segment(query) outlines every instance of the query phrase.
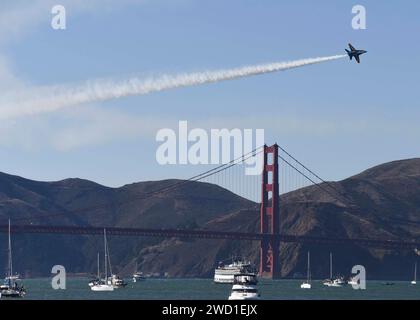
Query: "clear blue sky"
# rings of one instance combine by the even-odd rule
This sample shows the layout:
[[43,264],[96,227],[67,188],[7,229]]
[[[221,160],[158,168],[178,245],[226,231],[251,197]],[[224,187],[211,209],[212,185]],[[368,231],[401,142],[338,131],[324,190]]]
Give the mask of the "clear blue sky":
[[[60,1],[67,8],[67,30],[59,31],[51,29],[51,8],[57,1],[7,1],[0,3],[0,94],[23,87],[69,83],[104,77],[118,78],[225,68],[251,64],[342,54],[348,42],[369,51],[358,65],[345,59],[283,72],[215,84],[186,88],[74,107],[56,112],[3,120],[0,125],[0,171],[40,180],[55,180],[71,177],[90,179],[109,186],[117,186],[137,181],[174,177],[185,178],[205,170],[206,166],[159,166],[154,155],[158,144],[155,140],[156,130],[166,127],[177,128],[177,120],[187,120],[193,126],[265,128],[267,143],[278,142],[326,179],[341,179],[374,165],[397,159],[418,157],[420,153],[420,95],[419,84],[420,64],[419,21],[420,1],[333,1],[180,0],[118,1]],[[352,5],[363,4],[367,11],[367,30],[351,29]]]

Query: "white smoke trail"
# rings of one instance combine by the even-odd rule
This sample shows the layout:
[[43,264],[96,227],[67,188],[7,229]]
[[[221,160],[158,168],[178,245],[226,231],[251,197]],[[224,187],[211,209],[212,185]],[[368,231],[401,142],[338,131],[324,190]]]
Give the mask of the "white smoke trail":
[[338,59],[345,57],[347,55],[336,55],[334,56],[312,58],[293,61],[249,66],[231,69],[190,73],[174,75],[164,75],[148,79],[132,78],[123,81],[103,80],[95,80],[89,81],[81,85],[69,85],[38,87],[25,92],[15,93],[0,97],[0,118],[8,118],[13,117],[53,111],[67,107],[80,104],[101,101],[134,95],[142,95],[174,88],[184,87],[229,80],[261,74],[285,70]]

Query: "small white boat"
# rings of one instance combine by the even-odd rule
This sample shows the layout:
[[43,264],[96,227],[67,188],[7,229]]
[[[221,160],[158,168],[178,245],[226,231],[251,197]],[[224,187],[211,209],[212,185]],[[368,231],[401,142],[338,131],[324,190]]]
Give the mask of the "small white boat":
[[126,286],[127,284],[124,280],[119,277],[118,275],[112,274],[108,279],[108,284],[112,285],[115,288],[121,288]]
[[300,287],[303,289],[311,289],[311,284],[306,282],[305,282],[303,283],[302,283]]
[[19,275],[13,275],[12,251],[11,238],[11,224],[9,218],[8,231],[8,272],[3,284],[0,287],[0,297],[8,297],[15,298],[24,297],[26,293],[26,289],[22,286],[18,286],[17,280],[19,280]]
[[343,287],[346,283],[343,278],[336,278],[334,279],[329,279],[325,280],[323,284],[326,286],[331,287]]
[[332,254],[330,251],[330,278],[324,281],[323,284],[324,285],[330,287],[341,287],[345,285],[346,283],[346,282],[343,277],[339,277],[333,278],[333,261]]
[[142,272],[137,272],[133,274],[133,281],[134,283],[138,281],[142,281],[146,280],[146,278],[143,274]]
[[8,289],[10,286],[12,284],[18,281],[20,281],[20,279],[19,277],[11,276],[6,276],[4,279],[3,283],[0,286],[0,290]]
[[357,280],[353,277],[351,277],[347,282],[347,284],[352,285],[357,285],[359,284]]
[[257,285],[258,282],[255,274],[239,274],[234,276],[234,283],[228,300],[256,300],[260,299],[260,295],[258,294]]
[[311,281],[310,264],[310,253],[308,250],[307,265],[307,279],[306,281],[302,283],[300,287],[303,289],[311,289]]
[[416,261],[414,268],[414,279],[415,280],[411,281],[411,285],[416,285],[416,281],[417,269],[417,263]]
[[114,289],[114,287],[112,285],[106,284],[101,281],[102,282],[97,283],[92,286],[91,285],[91,290],[94,291],[113,291]]
[[20,298],[24,297],[26,293],[25,289],[21,288],[23,287],[13,286],[8,286],[10,287],[6,289],[2,289],[0,294],[1,296],[1,297]]
[[136,265],[135,272],[133,274],[132,279],[135,284],[138,281],[142,281],[146,280],[146,278],[143,273],[144,272],[139,272],[138,269],[138,265],[136,261]]
[[107,270],[108,260],[108,252],[106,236],[106,229],[104,229],[104,266],[105,272],[104,279],[100,280],[99,279],[99,259],[98,262],[98,280],[94,280],[88,283],[92,291],[111,291],[115,290],[113,285],[108,283],[108,274]]

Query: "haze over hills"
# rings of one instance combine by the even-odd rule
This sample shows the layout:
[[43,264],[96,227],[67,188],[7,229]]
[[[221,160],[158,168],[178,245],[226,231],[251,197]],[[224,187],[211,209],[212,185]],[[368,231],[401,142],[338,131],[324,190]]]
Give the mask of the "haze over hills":
[[[0,178],[0,223],[6,223],[9,216],[14,224],[25,223],[58,225],[138,227],[159,228],[203,228],[211,230],[258,232],[259,224],[258,205],[217,186],[205,183],[193,182],[184,184],[181,188],[150,197],[143,195],[172,184],[178,180],[135,183],[118,188],[109,188],[90,181],[78,179],[68,179],[56,182],[39,182],[1,173]],[[379,165],[347,179],[331,183],[341,196],[335,196],[325,192],[317,186],[311,186],[280,196],[281,231],[285,234],[337,237],[391,239],[412,239],[420,236],[420,159],[409,159]],[[242,256],[258,263],[260,243],[248,241],[208,240],[191,240],[118,237],[109,237],[113,268],[123,274],[132,274],[136,260],[139,268],[145,272],[167,273],[175,277],[210,277],[217,262],[234,256]],[[328,255],[331,250],[334,254],[334,268],[338,273],[349,275],[352,265],[361,264],[366,267],[368,278],[409,279],[412,275],[413,264],[416,258],[414,252],[370,249],[359,246],[335,247],[293,244],[281,244],[280,255],[282,276],[291,277],[305,271],[307,250],[311,251],[314,277],[326,278],[328,274]],[[16,271],[33,275],[49,275],[53,264],[65,265],[67,272],[96,272],[96,252],[102,252],[102,239],[96,236],[44,235],[13,235],[14,263]],[[5,267],[7,243],[5,235],[0,235],[0,259]],[[31,220],[18,220],[30,216]]]

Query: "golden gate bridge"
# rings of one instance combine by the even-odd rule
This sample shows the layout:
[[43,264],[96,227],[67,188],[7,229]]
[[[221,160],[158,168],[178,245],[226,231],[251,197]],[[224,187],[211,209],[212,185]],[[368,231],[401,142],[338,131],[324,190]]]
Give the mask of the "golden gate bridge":
[[[387,239],[320,237],[280,233],[280,195],[306,186],[313,185],[340,203],[345,203],[351,206],[358,206],[354,202],[332,184],[324,180],[303,164],[283,148],[275,144],[271,146],[264,145],[245,154],[238,158],[185,180],[180,180],[155,190],[136,195],[129,199],[125,199],[124,203],[156,197],[166,193],[175,191],[192,182],[205,182],[227,187],[245,198],[253,198],[253,211],[259,206],[260,216],[259,233],[208,230],[201,228],[192,229],[158,228],[135,228],[86,225],[80,226],[46,225],[34,224],[32,220],[37,220],[66,215],[66,212],[54,213],[14,219],[12,221],[32,221],[31,224],[14,223],[11,228],[11,233],[50,234],[89,235],[102,235],[105,227],[108,235],[124,236],[191,239],[210,239],[251,240],[260,242],[260,262],[259,271],[261,276],[276,278],[280,277],[279,257],[280,243],[306,243],[324,245],[336,244],[341,245],[357,245],[375,248],[409,250],[420,248],[420,241],[416,239]],[[221,176],[224,172],[236,170],[235,175],[240,172],[236,169],[239,165],[243,165],[248,158],[262,155],[262,171],[261,175],[248,177],[253,185],[252,187],[247,186],[243,178]],[[95,210],[108,206],[99,204],[90,207],[71,211],[95,213]],[[8,231],[8,225],[0,223],[0,232],[4,233]],[[255,196],[255,184],[259,185],[258,192],[261,197]],[[235,181],[239,181],[235,188]],[[258,183],[255,177],[261,181]]]

